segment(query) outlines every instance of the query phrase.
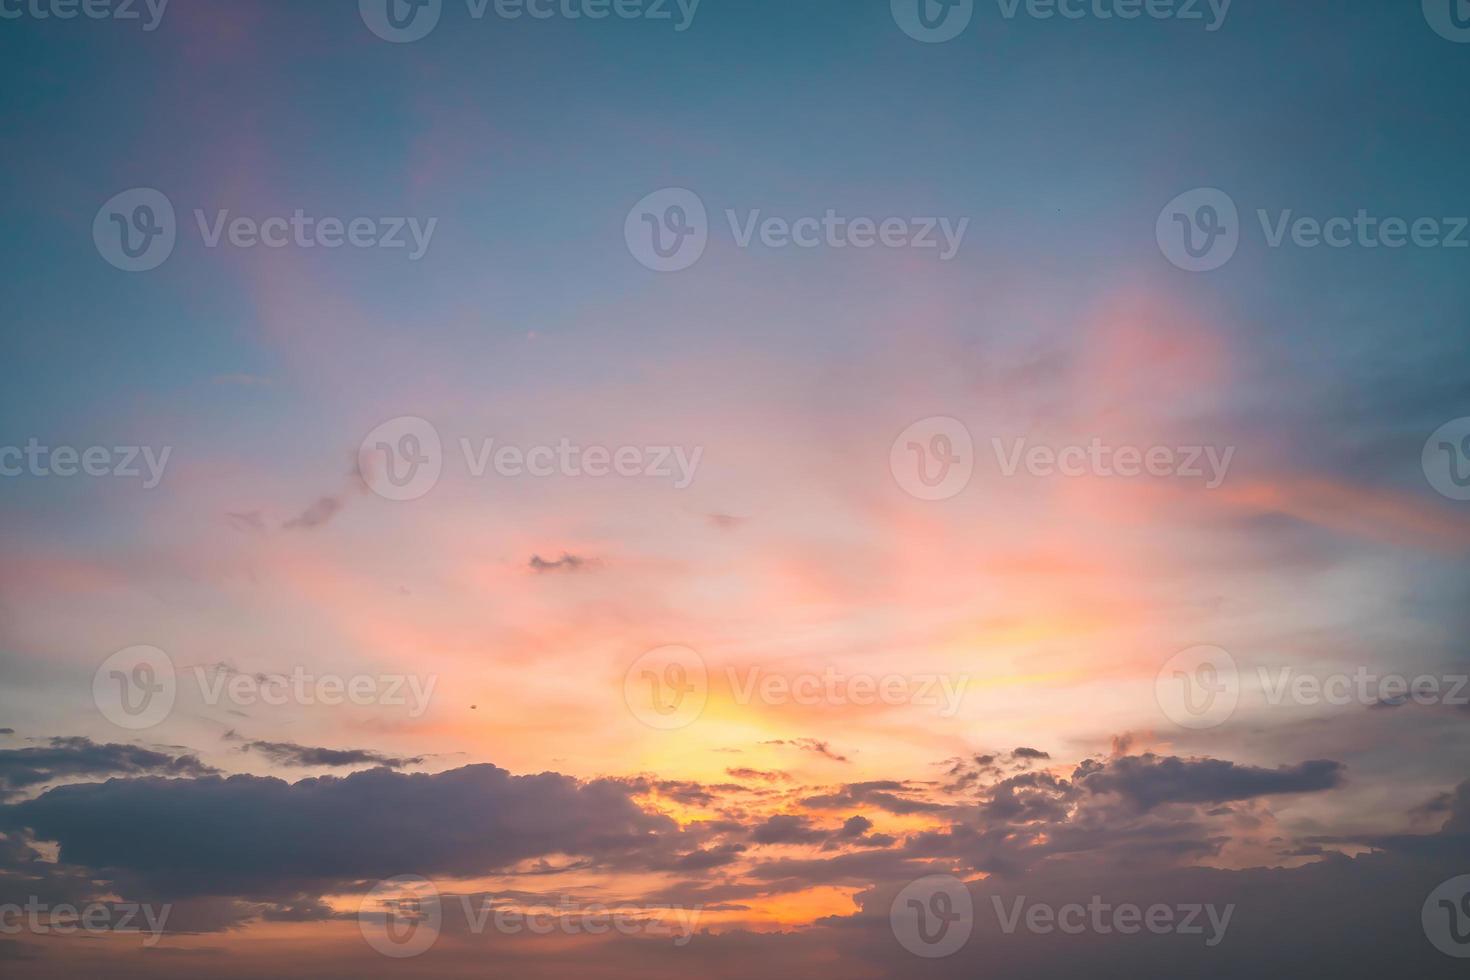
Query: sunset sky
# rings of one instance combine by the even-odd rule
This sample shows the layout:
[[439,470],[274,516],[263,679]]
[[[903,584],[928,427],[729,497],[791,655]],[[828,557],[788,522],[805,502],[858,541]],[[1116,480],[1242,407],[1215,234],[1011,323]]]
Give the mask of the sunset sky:
[[[1470,490],[1470,263],[1464,95],[1470,76],[1470,11],[1414,1],[1196,4],[1202,17],[1100,17],[1128,0],[1069,5],[1076,19],[983,0],[922,14],[972,18],[957,37],[925,40],[901,0],[667,0],[667,16],[568,16],[598,0],[558,0],[518,19],[447,0],[425,37],[396,40],[376,1],[190,0],[135,5],[139,20],[42,17],[51,0],[0,0],[0,116],[7,161],[0,253],[0,964],[14,977],[982,977],[1332,975],[1462,976],[1470,938],[1435,941],[1430,893],[1470,869]],[[1233,908],[1224,936],[1008,933],[995,907],[1119,901]],[[973,936],[952,954],[915,953],[898,920],[912,885],[939,875],[973,897]],[[1207,232],[1199,188],[1230,200],[1238,245],[1218,267],[1190,272],[1166,233],[1176,217]],[[33,906],[168,909],[166,928],[57,933],[4,910]],[[374,937],[421,914],[397,901],[436,894],[431,948],[383,956]],[[637,237],[693,220],[705,245],[694,262],[664,272]],[[166,221],[173,251],[139,272],[105,239]],[[489,906],[558,923],[544,935],[465,920]],[[1362,215],[1344,245],[1304,244],[1301,224]],[[626,909],[626,930],[591,936],[566,922]],[[365,217],[378,245],[313,240]],[[1393,247],[1385,218],[1435,233]],[[906,245],[871,241],[889,218]],[[129,698],[161,682],[168,702]]]

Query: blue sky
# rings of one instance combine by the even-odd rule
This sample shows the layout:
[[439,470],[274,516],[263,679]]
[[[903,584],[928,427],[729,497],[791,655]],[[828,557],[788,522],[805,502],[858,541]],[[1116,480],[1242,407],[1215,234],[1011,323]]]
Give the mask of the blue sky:
[[[1464,675],[1470,514],[1451,474],[1470,463],[1470,199],[1463,182],[1470,46],[1434,29],[1435,2],[1195,5],[1205,17],[1100,18],[1126,1],[1066,5],[1084,16],[1040,18],[976,0],[969,28],[943,44],[911,38],[883,0],[702,0],[690,20],[475,17],[453,0],[424,39],[385,42],[353,2],[172,0],[158,22],[51,18],[0,0],[0,105],[10,166],[0,258],[7,384],[0,386],[0,469],[30,444],[100,451],[112,476],[64,475],[49,464],[0,475],[0,907],[14,896],[169,903],[171,969],[345,977],[388,965],[357,934],[374,882],[412,872],[447,894],[700,905],[707,931],[674,961],[639,941],[504,948],[532,975],[750,972],[835,961],[851,976],[972,975],[983,956],[915,960],[889,915],[912,883],[940,874],[987,907],[1015,889],[1060,902],[1112,881],[1126,897],[1239,904],[1236,932],[1218,955],[1087,937],[1087,956],[1128,975],[1261,972],[1305,955],[1262,896],[1287,895],[1328,936],[1342,976],[1448,971],[1418,904],[1467,859],[1466,708],[1446,693]],[[244,702],[209,685],[302,673],[341,678],[410,678],[434,693],[425,705]],[[137,219],[141,188],[167,198],[177,242],[153,269],[126,272],[100,229]],[[1317,682],[1369,672],[1438,680],[1440,696],[1404,704],[1377,686],[1340,704],[1270,689],[1282,669]],[[1183,724],[1168,691],[1217,648],[1239,703],[1204,725]],[[144,650],[179,686],[172,709],[142,729],[108,697]],[[673,193],[702,206],[707,245],[660,272],[630,231],[673,221]],[[788,684],[836,673],[903,689],[896,703],[741,695],[761,672]],[[1238,245],[1188,272],[1167,230],[1225,200]],[[370,246],[251,245],[253,230],[299,212],[319,231],[366,218]],[[490,463],[489,439],[527,460],[561,445],[631,453],[627,474]],[[0,946],[47,976],[100,968],[87,945],[25,934]],[[671,734],[634,682],[696,676],[702,714]],[[405,976],[469,974],[486,950],[449,926],[432,954],[395,964]],[[1056,975],[1078,953],[1033,937],[984,951],[1019,977]],[[1129,476],[1093,458],[1071,476],[1051,464],[1093,447],[1163,453],[1163,472]],[[849,237],[803,247],[735,229],[831,216]],[[165,975],[156,957],[113,934],[114,976]],[[168,453],[156,484],[112,470],[133,452]],[[969,692],[937,715],[919,692],[937,678]],[[896,222],[898,242],[861,247],[861,222]],[[952,257],[917,241],[940,227],[959,233]],[[189,827],[238,847],[170,846]],[[252,831],[252,814],[279,820],[280,850]],[[424,254],[380,244],[416,227]],[[1347,233],[1342,247],[1306,245],[1325,225]],[[206,244],[221,211],[245,226]],[[1216,459],[1215,480],[1184,461]]]

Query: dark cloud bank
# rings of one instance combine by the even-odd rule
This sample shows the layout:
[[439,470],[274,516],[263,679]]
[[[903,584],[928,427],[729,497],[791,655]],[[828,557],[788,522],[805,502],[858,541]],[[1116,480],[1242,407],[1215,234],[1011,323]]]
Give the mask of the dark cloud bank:
[[[0,752],[0,769],[12,792],[86,774],[106,781],[60,785],[0,807],[0,903],[35,894],[73,901],[110,891],[127,900],[176,903],[174,930],[207,932],[233,928],[250,919],[305,920],[330,917],[321,896],[364,891],[379,879],[409,873],[453,881],[516,867],[553,880],[563,868],[645,873],[650,887],[638,901],[735,909],[823,883],[856,890],[857,911],[780,934],[706,930],[681,949],[647,938],[586,939],[539,957],[517,937],[455,934],[421,958],[390,964],[367,949],[342,952],[327,968],[283,965],[282,976],[454,976],[490,962],[516,976],[789,976],[1005,978],[1326,976],[1354,978],[1461,976],[1464,968],[1429,945],[1420,924],[1421,905],[1436,884],[1470,869],[1470,781],[1434,801],[1404,801],[1443,821],[1434,834],[1285,839],[1267,820],[1273,798],[1331,792],[1348,777],[1339,764],[1324,759],[1268,769],[1215,760],[1142,755],[1083,762],[1068,777],[1028,770],[954,794],[934,785],[900,781],[792,788],[786,813],[747,818],[740,802],[770,781],[709,786],[638,779],[580,781],[554,773],[518,776],[485,764],[428,775],[381,768],[290,783],[271,777],[213,775],[190,757],[63,738],[44,747]],[[1213,948],[1196,936],[1003,933],[991,900],[1086,904],[1094,894],[1111,903],[1235,905],[1228,934]],[[920,960],[899,947],[889,928],[889,905],[908,881],[937,872],[968,879],[975,906],[975,931],[965,948],[943,960]],[[1197,866],[1256,826],[1280,854],[1320,854],[1310,865],[1227,871]],[[134,951],[108,975],[195,976],[205,962],[204,953]],[[662,790],[697,795],[727,816],[681,826],[639,804],[642,794]],[[940,821],[944,829],[895,837],[871,833],[876,817],[920,812]],[[0,946],[0,958],[24,958],[36,976],[51,975],[45,942],[24,936]],[[247,966],[218,958],[208,961],[211,976],[248,976]],[[43,842],[59,847],[56,862],[42,859]]]

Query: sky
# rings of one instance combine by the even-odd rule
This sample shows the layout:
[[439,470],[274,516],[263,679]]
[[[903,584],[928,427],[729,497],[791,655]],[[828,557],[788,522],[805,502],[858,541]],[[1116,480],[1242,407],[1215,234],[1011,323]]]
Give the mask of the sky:
[[0,252],[0,960],[24,977],[749,977],[1019,977],[1291,974],[1459,976],[1470,951],[1470,197],[1464,187],[1470,6],[1465,0],[891,0],[234,0],[0,0],[0,123],[7,159]]

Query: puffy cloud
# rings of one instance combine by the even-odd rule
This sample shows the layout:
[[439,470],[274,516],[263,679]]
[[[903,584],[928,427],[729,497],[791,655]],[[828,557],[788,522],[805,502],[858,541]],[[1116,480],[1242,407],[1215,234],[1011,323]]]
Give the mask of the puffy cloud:
[[570,573],[584,571],[590,568],[593,563],[589,560],[580,556],[564,552],[560,558],[549,561],[540,557],[539,554],[533,554],[528,564],[533,571],[542,574],[560,572]]
[[878,780],[847,784],[835,792],[809,796],[802,801],[804,805],[817,809],[846,809],[867,805],[899,815],[923,813],[935,813],[948,809],[948,804],[913,798],[910,787],[903,782],[888,780]]
[[185,895],[277,896],[359,880],[405,874],[464,876],[492,872],[526,859],[566,853],[604,860],[667,847],[661,838],[677,830],[672,820],[638,808],[625,785],[607,781],[584,783],[559,774],[515,776],[491,765],[475,765],[437,774],[402,774],[383,768],[295,782],[248,775],[175,780],[148,778],[58,787],[32,800],[0,808],[0,830],[27,830],[37,839],[59,843],[61,862],[86,867],[148,891]]
[[792,814],[777,814],[771,816],[752,830],[751,839],[759,844],[805,844],[816,843],[826,840],[828,836],[827,832],[813,826],[809,818]]
[[1050,754],[1044,751],[1028,747],[1017,747],[1011,754],[1012,760],[1048,760],[1051,758]]
[[424,757],[395,757],[365,749],[335,749],[307,746],[289,742],[256,741],[245,741],[241,747],[241,751],[255,751],[281,765],[288,767],[323,767],[384,766],[395,769],[423,763]]
[[281,526],[285,529],[310,529],[326,525],[344,506],[344,498],[339,495],[329,495],[320,497],[306,508],[297,516],[286,521]]
[[737,768],[727,768],[726,773],[733,778],[769,782],[783,782],[791,780],[791,776],[783,771],[770,771],[744,767]]
[[786,739],[768,740],[760,743],[764,745],[772,745],[790,747],[820,755],[837,762],[850,762],[849,758],[834,751],[828,742],[813,738],[798,738],[794,739]]
[[1338,787],[1342,778],[1342,764],[1329,760],[1316,760],[1270,769],[1239,765],[1228,761],[1212,759],[1190,760],[1146,755],[1118,758],[1103,766],[1079,768],[1075,778],[1090,793],[1116,793],[1140,809],[1147,810],[1166,803],[1218,803],[1274,795],[1318,792]]
[[199,776],[219,771],[201,763],[195,755],[174,755],[137,746],[112,743],[100,744],[83,737],[60,737],[50,739],[44,747],[0,750],[0,800],[16,797],[24,790],[69,778],[151,774],[182,776]]

